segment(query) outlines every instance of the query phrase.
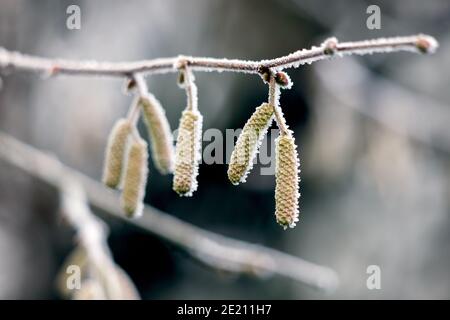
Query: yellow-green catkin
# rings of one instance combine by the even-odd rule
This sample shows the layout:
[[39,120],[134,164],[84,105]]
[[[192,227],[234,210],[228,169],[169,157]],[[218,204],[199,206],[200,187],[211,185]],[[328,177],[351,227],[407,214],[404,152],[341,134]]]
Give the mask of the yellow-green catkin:
[[165,112],[160,103],[154,96],[150,95],[149,96],[141,97],[140,100],[142,107],[145,123],[150,137],[152,156],[155,166],[161,174],[173,173],[174,161],[174,155],[173,138],[168,120],[165,114]]
[[198,185],[197,180],[199,162],[201,158],[201,143],[202,121],[202,116],[198,110],[184,110],[181,117],[179,127],[175,152],[175,164],[173,184],[173,190],[181,196],[192,196],[193,192],[197,190]]
[[121,197],[121,203],[124,213],[131,218],[140,216],[142,214],[143,206],[143,200],[145,193],[146,182],[147,180],[148,168],[147,164],[148,158],[147,144],[142,138],[136,138],[137,140],[133,141],[130,148],[127,161],[127,166],[124,180],[123,191]]
[[299,210],[298,205],[300,195],[299,190],[299,163],[296,144],[294,139],[291,134],[279,136],[276,140],[276,182],[275,197],[276,209],[275,214],[277,222],[285,229],[294,227],[298,221]]
[[109,137],[106,152],[102,181],[107,186],[114,189],[119,188],[121,182],[125,155],[127,148],[130,134],[132,126],[128,120],[124,119],[119,119],[114,126]]
[[237,141],[234,149],[232,153],[228,169],[228,177],[231,182],[236,185],[241,182],[245,182],[248,174],[252,168],[254,159],[258,153],[259,147],[272,121],[274,113],[274,107],[267,103],[263,103],[261,106],[257,107],[255,111],[246,123]]

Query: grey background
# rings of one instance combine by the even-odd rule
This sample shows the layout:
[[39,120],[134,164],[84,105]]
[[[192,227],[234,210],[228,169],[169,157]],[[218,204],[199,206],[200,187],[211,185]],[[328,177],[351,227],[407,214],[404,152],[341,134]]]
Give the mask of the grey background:
[[[199,191],[192,199],[180,199],[171,190],[171,178],[161,176],[151,167],[146,202],[194,224],[230,236],[264,244],[336,269],[341,277],[341,286],[334,294],[327,295],[283,279],[258,280],[218,274],[198,264],[167,243],[115,220],[108,220],[112,228],[110,243],[117,262],[128,272],[145,299],[204,298],[338,298],[387,299],[450,298],[450,207],[450,109],[449,73],[450,61],[450,3],[446,1],[378,1],[382,14],[382,30],[367,30],[366,23],[368,1],[227,1],[223,0],[155,1],[50,1],[0,0],[0,46],[27,53],[51,57],[121,61],[183,54],[204,56],[255,59],[271,58],[317,44],[332,34],[342,41],[388,36],[429,33],[441,42],[438,52],[431,56],[402,53],[336,59],[289,71],[295,87],[282,93],[281,103],[289,124],[295,132],[301,158],[301,220],[297,228],[285,232],[274,223],[274,177],[257,175],[258,166],[245,185],[235,187],[227,182],[225,165],[200,166]],[[115,120],[126,113],[131,97],[121,94],[121,80],[84,77],[59,77],[47,79],[27,74],[4,75],[0,98],[0,129],[26,142],[55,154],[65,163],[99,180],[107,136]],[[58,269],[73,245],[72,234],[59,221],[56,200],[46,189],[18,170],[0,162],[0,298],[61,298],[53,285]],[[239,128],[267,96],[266,86],[255,75],[200,73],[196,76],[199,89],[199,107],[204,116],[204,128]],[[149,88],[164,104],[173,130],[185,103],[184,92],[175,85],[176,75],[160,75],[148,78]],[[67,30],[65,8],[74,2],[82,8],[82,30]],[[372,264],[380,265],[382,272],[382,290],[366,289],[366,267]]]

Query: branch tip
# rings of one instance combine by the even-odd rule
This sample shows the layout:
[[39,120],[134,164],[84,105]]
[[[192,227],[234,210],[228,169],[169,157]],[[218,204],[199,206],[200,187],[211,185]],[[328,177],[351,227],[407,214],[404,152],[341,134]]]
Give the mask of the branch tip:
[[434,37],[422,34],[419,34],[415,43],[417,49],[422,53],[427,54],[433,53],[438,49],[439,45],[437,41]]

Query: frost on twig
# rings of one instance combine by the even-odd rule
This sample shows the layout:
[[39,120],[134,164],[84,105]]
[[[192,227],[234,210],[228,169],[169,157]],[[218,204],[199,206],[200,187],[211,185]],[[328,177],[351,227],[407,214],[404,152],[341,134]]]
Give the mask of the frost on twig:
[[[181,56],[182,61],[195,71],[231,71],[258,74],[261,67],[281,69],[292,68],[337,56],[342,56],[356,54],[362,55],[376,53],[384,53],[400,51],[405,51],[421,53],[432,53],[438,48],[438,42],[431,36],[420,34],[411,36],[383,38],[351,42],[344,42],[340,43],[334,38],[335,47],[330,51],[330,41],[326,41],[320,46],[299,50],[286,56],[268,60],[256,61],[250,61],[234,59],[223,59]],[[114,62],[80,61],[42,58],[10,51],[0,47],[0,69],[13,69],[40,72],[50,75],[65,74],[74,74],[97,75],[127,77],[136,73],[157,73],[178,72],[180,57],[155,59],[130,62]]]

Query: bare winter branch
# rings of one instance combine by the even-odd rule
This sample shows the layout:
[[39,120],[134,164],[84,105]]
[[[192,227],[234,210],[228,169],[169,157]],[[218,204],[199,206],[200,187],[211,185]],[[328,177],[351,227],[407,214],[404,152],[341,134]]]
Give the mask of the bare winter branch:
[[280,70],[287,68],[296,68],[304,64],[308,64],[335,56],[342,56],[355,54],[362,55],[376,53],[403,51],[426,53],[432,53],[439,45],[433,37],[421,34],[412,36],[384,38],[352,42],[339,43],[335,38],[328,39],[319,46],[300,50],[285,56],[269,60],[253,61],[181,56],[170,58],[162,58],[131,62],[113,62],[81,61],[43,58],[10,51],[0,47],[0,69],[10,69],[45,73],[49,75],[68,74],[129,77],[137,73],[158,73],[177,72],[180,62],[189,66],[192,71],[228,71],[248,73],[259,73],[262,68],[272,68]]

